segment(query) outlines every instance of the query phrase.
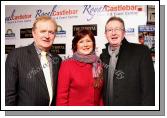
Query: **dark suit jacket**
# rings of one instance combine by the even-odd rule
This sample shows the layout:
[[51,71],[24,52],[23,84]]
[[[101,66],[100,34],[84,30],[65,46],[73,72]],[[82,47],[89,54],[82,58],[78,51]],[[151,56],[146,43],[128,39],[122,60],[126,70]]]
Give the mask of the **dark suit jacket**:
[[[36,51],[34,44],[24,47],[18,48],[11,52],[7,57],[5,67],[5,105],[8,106],[48,106],[49,104],[49,95],[45,81],[44,75],[41,67],[40,60]],[[60,68],[61,58],[56,54],[52,54],[52,58],[53,86],[53,100],[55,100],[56,91],[57,86],[56,85],[58,76],[59,66]],[[55,104],[55,101],[52,101],[52,105]]]
[[[149,50],[146,46],[138,44],[134,44],[127,42],[125,38],[124,38],[122,42],[118,56],[118,58],[115,72],[113,80],[113,104],[111,105],[122,106],[130,106],[151,105],[155,105],[155,74],[153,64]],[[104,103],[105,105],[109,105],[108,100],[107,86],[108,76],[108,68],[110,57],[109,53],[108,52],[108,43],[100,56],[100,57],[104,65],[104,89],[103,93]]]

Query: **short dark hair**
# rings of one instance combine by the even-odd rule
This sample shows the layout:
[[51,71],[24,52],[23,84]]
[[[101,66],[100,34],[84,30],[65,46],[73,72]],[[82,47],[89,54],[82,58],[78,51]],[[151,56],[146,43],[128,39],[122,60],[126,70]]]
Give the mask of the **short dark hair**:
[[87,34],[89,36],[93,43],[93,51],[95,51],[95,44],[96,46],[95,42],[95,38],[93,33],[89,30],[85,29],[82,29],[77,32],[76,33],[72,41],[72,48],[73,52],[76,52],[77,50],[77,44],[80,39],[85,37]]
[[125,26],[124,21],[122,18],[114,16],[110,17],[107,21],[105,26],[105,30],[106,30],[106,26],[110,21],[114,21],[115,20],[121,22],[123,25],[123,30],[125,30]]

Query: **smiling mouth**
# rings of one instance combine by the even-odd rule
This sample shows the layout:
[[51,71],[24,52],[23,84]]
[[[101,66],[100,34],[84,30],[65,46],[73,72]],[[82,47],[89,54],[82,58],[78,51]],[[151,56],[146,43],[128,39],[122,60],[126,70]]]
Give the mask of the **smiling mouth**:
[[82,49],[85,50],[89,50],[91,48],[84,48],[86,49]]
[[42,40],[45,42],[51,42],[48,40]]

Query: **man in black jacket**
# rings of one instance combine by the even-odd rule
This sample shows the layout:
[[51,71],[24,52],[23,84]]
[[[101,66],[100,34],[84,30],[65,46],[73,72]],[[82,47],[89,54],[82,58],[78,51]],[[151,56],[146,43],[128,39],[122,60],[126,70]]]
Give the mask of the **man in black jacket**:
[[102,55],[101,53],[100,57],[104,65],[104,92],[103,90],[104,105],[108,105],[108,106],[112,105],[119,106],[154,106],[155,104],[155,74],[153,64],[150,53],[148,47],[145,46],[140,44],[136,44],[130,43],[126,40],[125,35],[125,29],[124,22],[121,18],[117,17],[111,17],[107,22],[105,26],[105,34],[108,41],[107,45],[106,43],[106,48],[102,50]]
[[57,29],[57,26],[55,20],[50,17],[46,16],[39,16],[35,21],[32,28],[32,32],[34,40],[34,41],[35,42],[28,46],[15,49],[7,56],[5,67],[5,105],[8,106],[44,106],[55,105],[56,88],[57,84],[58,73],[61,61],[61,59],[57,54],[50,52],[51,47],[55,38],[55,33]]

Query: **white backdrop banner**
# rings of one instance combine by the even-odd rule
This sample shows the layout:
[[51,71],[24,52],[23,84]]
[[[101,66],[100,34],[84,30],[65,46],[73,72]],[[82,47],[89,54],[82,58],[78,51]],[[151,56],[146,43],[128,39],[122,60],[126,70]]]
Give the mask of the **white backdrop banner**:
[[54,46],[55,52],[59,54],[64,60],[64,58],[72,55],[71,45],[72,45],[73,34],[79,28],[87,28],[91,30],[96,33],[95,37],[96,41],[96,49],[97,55],[100,55],[102,49],[107,41],[104,34],[105,24],[108,19],[112,16],[118,16],[122,18],[125,22],[126,33],[126,37],[129,42],[138,43],[138,25],[146,25],[147,19],[147,5],[138,6],[140,5],[5,5],[5,44],[9,46],[10,49],[10,45],[15,45],[15,48],[25,46],[31,44],[33,40],[31,32],[32,25],[36,17],[43,15],[47,15],[53,17],[56,21],[58,25],[58,31],[54,42]]

